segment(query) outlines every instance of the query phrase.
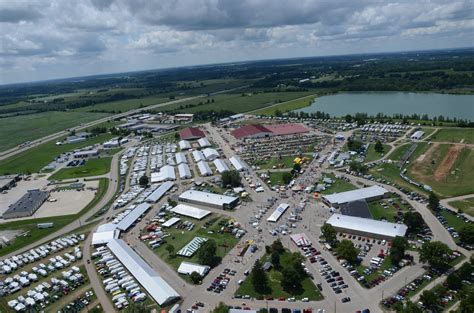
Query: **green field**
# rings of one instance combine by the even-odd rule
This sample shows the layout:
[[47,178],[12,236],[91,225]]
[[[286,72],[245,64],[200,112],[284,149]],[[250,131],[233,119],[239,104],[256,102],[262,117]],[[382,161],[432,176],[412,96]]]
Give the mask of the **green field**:
[[82,142],[73,144],[56,145],[55,141],[51,141],[17,154],[7,159],[0,162],[0,174],[19,173],[24,173],[28,172],[35,173],[40,171],[45,166],[51,162],[56,157],[62,153],[70,151],[106,141],[114,137],[112,134],[103,134],[96,137],[90,138]]
[[72,127],[108,116],[106,113],[98,113],[76,112],[69,111],[67,112],[48,112],[26,115],[4,118],[0,119],[0,151],[6,150],[14,147],[22,143],[40,138],[63,130]]
[[407,207],[404,205],[402,205],[398,199],[390,199],[394,202],[390,203],[387,199],[380,201],[373,201],[368,203],[369,210],[374,220],[379,220],[384,219],[390,222],[395,222],[399,211],[403,213],[407,211]]
[[149,106],[151,105],[164,103],[170,101],[169,97],[165,97],[161,95],[159,96],[147,97],[143,98],[131,99],[115,101],[97,104],[90,106],[85,107],[75,110],[77,111],[86,112],[95,110],[100,111],[115,113],[125,112],[131,110]]
[[[272,269],[267,273],[268,277],[269,287],[271,291],[269,295],[276,299],[281,297],[286,298],[294,296],[298,299],[307,298],[313,301],[319,301],[323,299],[323,297],[310,278],[307,277],[301,282],[302,288],[300,292],[293,294],[284,291],[281,285],[281,281],[283,276],[281,272]],[[251,274],[241,285],[236,292],[236,294],[244,295],[248,295],[255,298],[261,298],[265,295],[256,292],[251,282]],[[286,252],[280,256],[280,264],[284,267],[286,263],[285,258],[287,261],[290,253]],[[265,255],[261,260],[262,264],[271,258],[269,255]]]
[[405,153],[407,151],[408,151],[412,144],[403,144],[394,149],[388,156],[387,158],[391,160],[400,160]]
[[470,198],[467,198],[467,199],[449,202],[450,205],[459,210],[463,210],[461,211],[472,216],[474,216],[474,197]]
[[274,116],[276,112],[277,111],[281,111],[279,112],[283,113],[303,108],[311,105],[311,104],[314,100],[316,97],[315,95],[311,95],[302,98],[290,101],[259,110],[252,112],[252,114],[257,115],[267,115]]
[[110,167],[112,158],[110,156],[105,158],[101,158],[91,159],[87,160],[86,164],[82,166],[61,169],[52,175],[48,180],[62,180],[76,178],[95,176],[106,174],[110,171]]
[[380,153],[375,151],[375,144],[370,144],[368,149],[367,154],[365,158],[365,162],[369,162],[377,160],[381,158],[389,151],[391,147],[389,145],[383,144],[383,152]]
[[269,175],[270,186],[271,185],[285,185],[283,180],[283,176],[285,173],[289,173],[289,171],[278,171],[276,172],[271,172]]
[[[108,188],[109,183],[108,179],[103,178],[99,180],[99,187],[93,200],[84,208],[78,213],[73,215],[69,215],[25,220],[9,222],[0,225],[0,230],[17,230],[23,233],[28,232],[30,233],[26,236],[22,236],[15,238],[11,244],[0,249],[0,256],[8,254],[34,242],[60,229],[80,217],[96,205],[105,194]],[[37,229],[37,223],[44,223],[47,222],[54,222],[54,227],[45,229]]]
[[474,129],[470,128],[443,128],[436,132],[430,139],[431,141],[438,142],[445,142],[460,143],[462,139],[464,144],[474,144]]
[[293,168],[294,160],[297,157],[293,155],[294,156],[281,156],[281,158],[277,157],[274,157],[270,159],[266,160],[262,160],[255,163],[254,165],[258,166],[262,169],[273,169],[273,167],[278,168]]
[[[276,92],[252,93],[243,95],[239,93],[231,94],[221,94],[209,97],[186,101],[179,103],[165,106],[159,111],[167,111],[193,113],[198,111],[215,110],[229,110],[235,113],[241,113],[255,110],[269,106],[278,103],[295,99],[312,94],[313,92]],[[210,102],[212,98],[215,102]]]
[[454,228],[455,231],[458,232],[463,228],[469,224],[465,222],[460,218],[455,215],[445,211],[442,211],[441,214],[446,220],[449,226]]
[[321,194],[326,195],[353,190],[357,189],[357,187],[348,182],[345,181],[341,179],[337,179],[334,175],[329,175],[325,174],[324,177],[328,177],[332,179],[333,179],[334,183],[330,187],[325,190],[321,192]]

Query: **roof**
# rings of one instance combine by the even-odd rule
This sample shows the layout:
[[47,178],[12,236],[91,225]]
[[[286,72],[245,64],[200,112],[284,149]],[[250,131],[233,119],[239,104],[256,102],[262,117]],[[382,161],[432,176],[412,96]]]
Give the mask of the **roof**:
[[181,220],[177,217],[173,217],[169,219],[168,220],[160,226],[168,228],[172,226]]
[[204,276],[206,275],[210,268],[209,266],[201,265],[189,262],[182,262],[179,267],[178,269],[178,273],[190,275],[193,272],[197,272],[199,275]]
[[135,252],[121,239],[116,239],[109,242],[107,245],[110,250],[145,289],[150,296],[160,305],[162,305],[181,296],[160,276]]
[[207,163],[207,162],[204,161],[200,161],[197,163],[201,176],[205,176],[212,175],[213,173],[211,169]]
[[160,182],[168,180],[175,180],[176,178],[174,167],[169,165],[166,165],[162,167],[158,173],[152,173],[151,176],[151,181],[152,183],[156,182]]
[[275,125],[268,125],[265,127],[273,133],[273,134],[277,136],[282,135],[287,135],[304,133],[308,133],[309,131],[307,128],[300,124],[277,124]]
[[219,157],[219,154],[216,149],[212,148],[205,148],[203,151],[203,153],[206,159],[209,159],[215,157]]
[[297,246],[307,246],[311,245],[311,242],[305,233],[298,233],[300,234],[296,234],[290,235],[290,238],[294,241]]
[[226,171],[229,171],[229,168],[225,162],[221,159],[215,159],[213,162],[216,167],[217,171],[220,173],[222,173]]
[[202,244],[208,240],[208,238],[204,237],[194,237],[192,240],[177,252],[177,255],[188,257],[190,257],[200,248]]
[[83,155],[98,154],[99,152],[99,150],[97,149],[89,149],[91,150],[86,150],[78,151],[74,152],[74,155]]
[[178,142],[178,144],[181,150],[186,150],[191,148],[191,143],[190,145],[189,141],[185,140],[182,140]]
[[7,211],[4,212],[4,216],[5,215],[21,212],[33,213],[47,198],[49,194],[47,191],[42,191],[38,189],[34,189],[32,190],[28,190],[22,197],[9,207]]
[[204,137],[205,138],[200,138],[198,141],[198,143],[200,146],[202,148],[211,146],[211,144],[208,139]]
[[275,210],[267,219],[267,221],[272,222],[276,222],[287,209],[289,208],[289,204],[283,203],[281,203]]
[[112,240],[117,239],[119,236],[120,231],[117,229],[117,225],[116,225],[112,223],[107,223],[99,226],[96,232],[93,233],[92,240],[92,245],[96,245],[105,244]]
[[179,164],[184,163],[188,163],[187,159],[186,158],[184,153],[182,152],[177,152],[175,155],[176,163]]
[[199,138],[205,137],[205,135],[203,131],[198,128],[192,127],[187,127],[189,128],[182,129],[179,134],[180,134],[181,139],[186,140],[198,139]]
[[349,202],[358,200],[371,198],[385,195],[388,191],[384,188],[376,185],[373,186],[344,192],[323,196],[326,200],[332,204],[341,204]]
[[390,237],[395,237],[397,236],[404,237],[407,230],[407,225],[380,221],[364,218],[349,216],[338,214],[333,214],[326,222],[334,227],[335,227],[357,231],[368,232],[374,234]]
[[186,163],[182,163],[178,165],[178,169],[179,175],[181,179],[186,178],[190,178],[192,177],[191,172],[189,167]]
[[229,159],[229,160],[233,167],[238,171],[242,171],[247,169],[248,167],[245,162],[243,162],[238,156],[234,156],[230,158]]
[[196,150],[192,152],[193,158],[196,161],[194,162],[198,162],[204,160],[205,160],[204,154],[200,151]]
[[201,209],[199,208],[183,204],[178,204],[178,205],[171,209],[170,211],[177,214],[186,216],[194,218],[199,220],[212,213],[210,211]]
[[188,190],[184,192],[179,196],[179,200],[185,200],[198,202],[221,206],[228,205],[238,200],[238,198],[230,196],[226,196],[224,195],[205,192],[194,190]]
[[345,204],[341,206],[341,214],[346,215],[364,218],[372,218],[372,216],[369,210],[369,208],[365,199],[361,199],[361,200],[352,201]]
[[117,228],[123,231],[125,231],[141,216],[147,211],[151,208],[150,204],[146,203],[141,203],[143,204],[140,204],[135,208],[128,214],[118,223],[117,224]]
[[229,309],[229,313],[257,313],[257,311],[256,310],[252,310],[236,309]]
[[241,127],[232,131],[231,134],[238,139],[247,137],[251,137],[257,135],[269,135],[272,133],[269,129],[264,126],[257,124],[250,124]]
[[171,189],[174,185],[174,183],[170,182],[164,182],[164,183],[149,195],[146,199],[147,202],[155,203],[163,197],[165,193]]

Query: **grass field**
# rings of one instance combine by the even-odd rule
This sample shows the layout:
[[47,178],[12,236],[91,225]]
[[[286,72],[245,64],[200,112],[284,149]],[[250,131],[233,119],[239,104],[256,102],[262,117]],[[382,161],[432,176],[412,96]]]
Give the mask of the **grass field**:
[[[263,93],[247,94],[243,97],[240,93],[230,94],[221,94],[200,99],[186,101],[179,103],[165,106],[159,111],[167,111],[193,113],[198,111],[213,110],[229,110],[237,113],[241,113],[260,109],[277,103],[291,100],[312,94],[313,92],[307,91],[309,92],[273,92]],[[212,104],[211,99],[215,99]],[[206,103],[208,99],[210,103]]]
[[365,162],[369,162],[377,160],[381,158],[390,150],[390,146],[385,144],[383,144],[383,152],[380,153],[375,151],[375,144],[370,144],[369,146],[365,160]]
[[284,185],[283,176],[285,173],[289,173],[291,171],[280,171],[276,172],[271,172],[269,175],[270,186],[271,185]]
[[258,166],[262,169],[272,169],[275,165],[275,168],[292,168],[294,163],[295,162],[293,162],[296,157],[297,156],[282,156],[281,158],[275,157],[267,160],[263,160],[254,164],[254,165]]
[[474,129],[470,128],[444,128],[437,131],[430,139],[431,141],[438,142],[445,142],[460,143],[463,139],[462,143],[469,144],[474,144]]
[[455,231],[458,232],[463,228],[469,224],[465,222],[460,218],[455,215],[445,211],[442,211],[441,214],[446,220],[449,226],[454,228]]
[[69,168],[65,168],[61,169],[52,175],[48,180],[62,180],[76,178],[95,176],[106,174],[110,171],[110,167],[112,158],[110,156],[105,158],[89,159],[85,165],[76,167]]
[[31,141],[77,125],[95,120],[108,116],[108,114],[104,113],[69,112],[49,112],[26,115],[12,117],[0,119],[0,151],[7,150],[27,141]]
[[[74,215],[70,215],[54,217],[16,221],[0,224],[0,230],[20,230],[23,232],[29,232],[29,235],[19,237],[13,240],[13,242],[9,245],[0,249],[0,256],[8,254],[34,242],[58,230],[77,219],[88,211],[100,201],[100,200],[105,194],[108,188],[109,183],[108,179],[103,178],[99,180],[99,186],[96,194],[93,200],[84,208],[78,213]],[[44,229],[37,229],[37,223],[43,223],[46,222],[53,222],[55,227]]]
[[[323,297],[312,281],[309,277],[304,278],[301,284],[303,289],[293,294],[284,291],[281,285],[281,281],[283,276],[281,272],[273,269],[267,272],[270,291],[269,295],[276,299],[281,297],[286,298],[294,296],[298,299],[307,298],[313,301],[318,301],[323,299]],[[244,295],[248,295],[255,298],[259,298],[265,296],[256,292],[252,284],[250,275],[241,285],[236,292],[236,294]],[[284,267],[289,256],[289,252],[285,252],[280,257],[280,264]],[[270,259],[270,255],[266,255],[261,259],[262,264]]]
[[474,197],[470,198],[467,198],[467,199],[449,202],[450,205],[459,210],[463,210],[461,211],[472,216],[474,216]]
[[391,160],[400,160],[405,153],[411,146],[411,144],[403,144],[394,149],[388,156],[387,158]]
[[336,193],[353,190],[357,189],[357,187],[348,182],[345,181],[341,179],[337,179],[334,175],[329,175],[325,174],[324,177],[328,177],[334,180],[334,182],[330,187],[320,193],[326,195]]
[[374,220],[379,220],[384,219],[390,222],[396,222],[399,210],[402,213],[407,211],[407,206],[402,205],[398,199],[391,199],[394,201],[391,203],[387,200],[389,199],[385,199],[381,201],[373,201],[368,203],[369,210]]
[[259,110],[252,112],[252,114],[257,115],[265,115],[274,116],[276,111],[279,111],[283,113],[303,108],[311,105],[311,104],[314,100],[316,97],[315,95],[311,95],[302,98],[290,101]]
[[17,173],[24,173],[29,172],[33,173],[38,172],[45,166],[51,162],[56,157],[62,153],[76,149],[103,142],[110,139],[114,136],[110,134],[103,134],[96,137],[90,138],[82,142],[73,144],[56,145],[54,140],[32,148],[26,151],[19,153],[12,157],[2,161],[0,161],[0,174]]
[[86,112],[94,110],[106,111],[107,112],[116,113],[125,112],[131,110],[156,104],[164,103],[170,101],[169,97],[165,97],[161,95],[159,96],[147,97],[143,98],[131,99],[115,101],[103,103],[96,104],[91,106],[84,107],[76,110],[82,112]]

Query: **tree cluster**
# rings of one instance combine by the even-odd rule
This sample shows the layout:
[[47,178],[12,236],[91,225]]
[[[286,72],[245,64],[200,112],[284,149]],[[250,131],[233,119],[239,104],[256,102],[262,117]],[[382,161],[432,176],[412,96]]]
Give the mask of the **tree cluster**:
[[241,186],[241,177],[239,172],[235,170],[229,170],[231,171],[226,171],[222,173],[221,178],[222,184],[224,187],[228,187],[228,186],[232,187],[236,187]]
[[221,263],[222,257],[218,256],[217,253],[217,245],[215,240],[211,239],[209,239],[201,245],[200,249],[198,251],[197,257],[201,264],[210,266],[211,268],[216,266]]

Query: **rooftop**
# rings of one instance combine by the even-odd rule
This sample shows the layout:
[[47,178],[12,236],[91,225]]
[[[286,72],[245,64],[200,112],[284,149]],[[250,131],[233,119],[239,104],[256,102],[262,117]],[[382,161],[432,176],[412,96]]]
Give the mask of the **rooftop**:
[[349,202],[358,200],[371,198],[385,195],[388,191],[385,188],[375,185],[374,186],[353,190],[324,196],[325,199],[332,204],[341,204]]
[[239,139],[242,138],[254,136],[260,134],[266,134],[270,135],[271,131],[269,129],[262,125],[256,124],[250,124],[241,127],[232,131],[231,134],[235,137]]
[[189,128],[182,129],[180,132],[180,136],[182,140],[196,139],[200,138],[205,137],[205,135],[203,131],[198,128],[192,127],[187,127]]
[[326,221],[334,227],[353,230],[357,231],[368,232],[374,234],[395,238],[397,236],[404,237],[407,230],[407,226],[403,224],[399,224],[374,220],[365,218],[356,217],[338,214],[334,214]]
[[193,201],[212,204],[222,206],[230,204],[238,200],[238,198],[224,195],[205,192],[194,190],[188,190],[184,192],[179,196],[179,200],[184,200]]

